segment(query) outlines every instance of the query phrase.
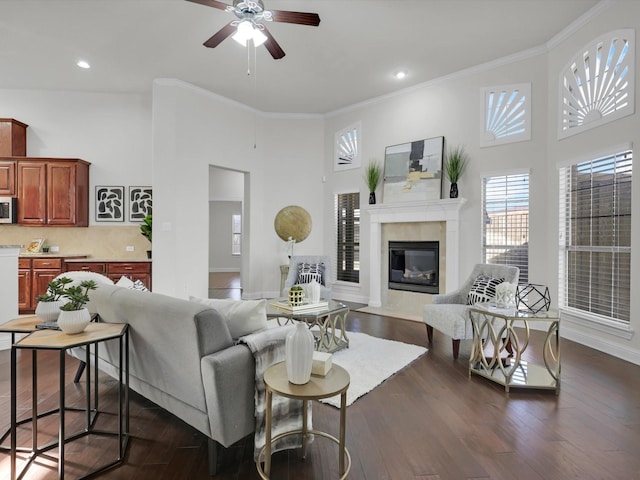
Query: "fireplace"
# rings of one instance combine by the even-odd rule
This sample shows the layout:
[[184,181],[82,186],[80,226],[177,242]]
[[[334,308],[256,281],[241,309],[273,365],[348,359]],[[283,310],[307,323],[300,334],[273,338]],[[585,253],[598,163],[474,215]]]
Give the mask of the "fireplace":
[[439,294],[439,241],[389,241],[389,267],[388,276],[389,282],[388,286],[390,290],[399,290],[435,294]]

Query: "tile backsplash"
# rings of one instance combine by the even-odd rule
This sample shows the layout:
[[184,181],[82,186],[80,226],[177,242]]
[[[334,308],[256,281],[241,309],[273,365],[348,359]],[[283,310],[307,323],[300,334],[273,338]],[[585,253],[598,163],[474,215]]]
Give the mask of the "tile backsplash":
[[[0,244],[11,245],[27,245],[32,239],[44,238],[46,245],[59,247],[59,254],[85,254],[93,258],[109,260],[110,259],[121,259],[126,260],[147,258],[146,251],[151,249],[151,243],[141,235],[139,225],[74,227],[26,227],[15,225],[1,225],[0,230]],[[127,246],[133,246],[134,252],[127,251]]]

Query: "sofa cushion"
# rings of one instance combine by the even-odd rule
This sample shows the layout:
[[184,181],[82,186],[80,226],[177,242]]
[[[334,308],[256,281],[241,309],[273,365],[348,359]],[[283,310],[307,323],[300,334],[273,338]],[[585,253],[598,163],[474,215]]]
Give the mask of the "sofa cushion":
[[242,336],[267,328],[266,307],[266,300],[242,300],[216,299],[206,299],[190,296],[191,301],[209,306],[218,312],[226,322],[232,337],[234,340]]
[[504,278],[494,278],[483,275],[478,275],[475,280],[468,294],[468,304],[473,305],[479,303],[487,302],[495,298],[496,292],[496,286],[505,281]]

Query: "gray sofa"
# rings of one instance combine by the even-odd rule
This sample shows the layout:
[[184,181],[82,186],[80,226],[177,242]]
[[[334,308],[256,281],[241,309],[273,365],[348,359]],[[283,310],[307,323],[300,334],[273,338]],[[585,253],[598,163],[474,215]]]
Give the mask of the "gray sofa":
[[[128,323],[130,327],[130,388],[178,417],[201,432],[209,438],[209,472],[214,476],[220,446],[228,447],[254,431],[255,360],[248,347],[244,344],[234,345],[228,326],[220,313],[209,306],[150,292],[141,292],[112,285],[102,285],[90,294],[89,310],[99,313],[101,321],[113,323]],[[99,350],[101,369],[113,376],[117,376],[117,342]],[[75,350],[72,354],[82,360],[85,353]]]

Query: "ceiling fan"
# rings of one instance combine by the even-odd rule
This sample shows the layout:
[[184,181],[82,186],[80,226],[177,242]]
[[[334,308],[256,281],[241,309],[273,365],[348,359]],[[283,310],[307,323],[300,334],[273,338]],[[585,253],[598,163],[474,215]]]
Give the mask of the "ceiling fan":
[[248,40],[253,40],[255,47],[263,44],[274,59],[281,59],[286,54],[262,22],[269,21],[289,23],[313,26],[319,26],[320,18],[317,13],[310,13],[273,10],[265,10],[262,0],[234,0],[232,6],[216,0],[186,0],[196,3],[231,12],[236,16],[237,20],[232,21],[217,32],[204,43],[205,47],[213,48],[220,44],[225,39],[233,34],[233,39],[246,46]]

